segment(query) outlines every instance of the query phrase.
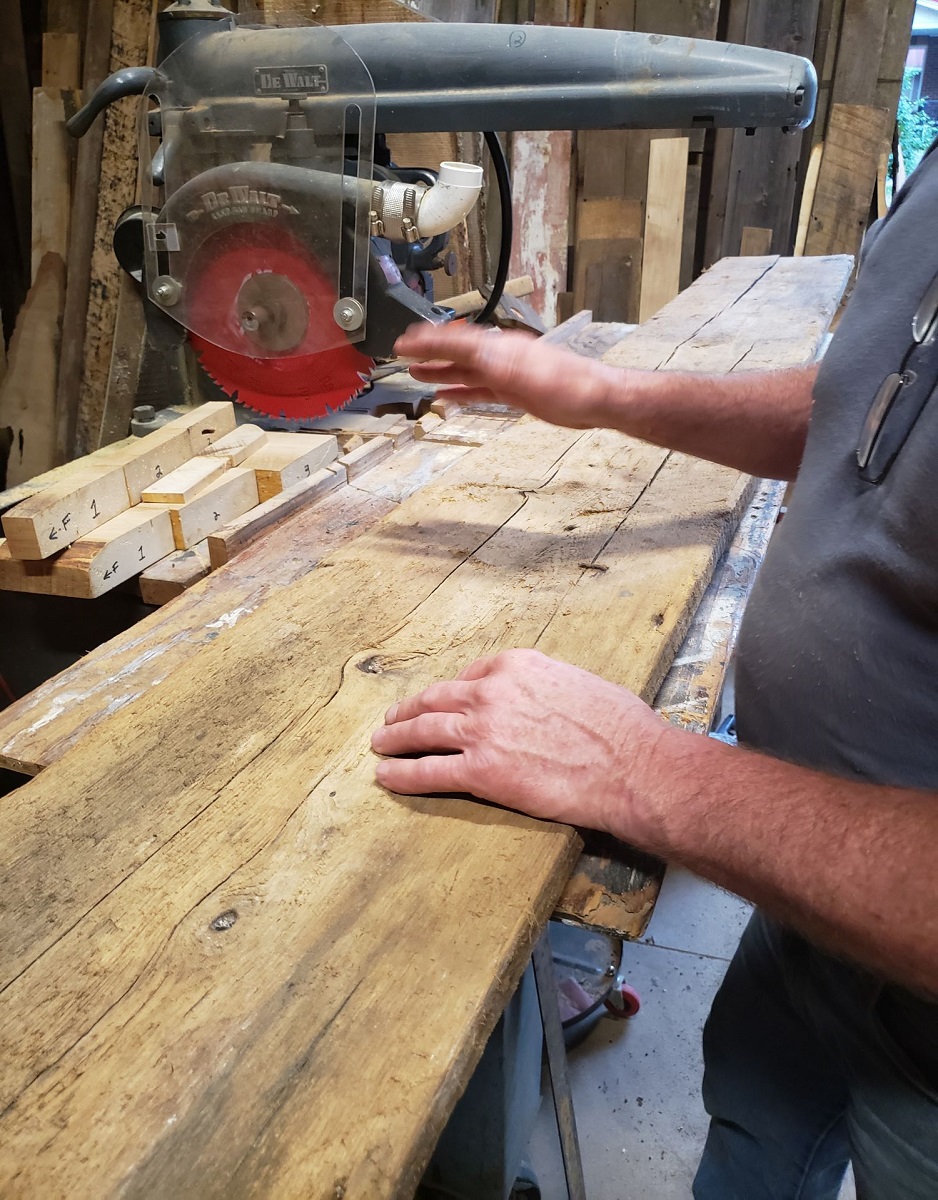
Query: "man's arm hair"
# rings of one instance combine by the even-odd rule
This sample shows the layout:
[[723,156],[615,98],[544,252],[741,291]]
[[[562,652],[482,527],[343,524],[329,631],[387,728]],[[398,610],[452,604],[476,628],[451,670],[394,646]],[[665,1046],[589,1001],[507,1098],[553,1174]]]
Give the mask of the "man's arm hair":
[[825,948],[898,982],[938,995],[938,793],[853,782],[672,729],[659,740],[635,784],[650,791],[664,831],[661,845],[649,847],[752,901]]
[[607,379],[597,409],[597,424],[617,429],[652,443],[735,468],[755,476],[791,480],[796,477],[803,454],[812,405],[812,391],[817,372],[817,365],[773,371],[742,372],[715,376],[663,371],[648,372],[599,366]]

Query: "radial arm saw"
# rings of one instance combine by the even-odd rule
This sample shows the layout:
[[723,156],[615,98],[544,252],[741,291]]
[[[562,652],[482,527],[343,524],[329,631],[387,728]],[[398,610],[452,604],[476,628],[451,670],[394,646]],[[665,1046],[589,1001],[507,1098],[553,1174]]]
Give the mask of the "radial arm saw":
[[[442,266],[450,231],[467,216],[484,186],[480,166],[455,162],[404,168],[394,164],[386,138],[397,133],[485,131],[500,192],[503,221],[511,221],[508,173],[497,134],[521,130],[727,127],[801,129],[813,118],[817,80],[808,60],[759,48],[630,32],[538,26],[412,22],[350,26],[270,26],[263,17],[232,13],[218,0],[177,0],[160,15],[157,65],[112,74],[70,123],[70,133],[82,135],[107,105],[126,95],[142,96],[141,144],[146,163],[143,202],[123,214],[114,231],[115,253],[141,288],[150,342],[208,375],[239,402],[274,419],[305,422],[340,407],[368,387],[376,361],[391,357],[396,337],[414,321],[446,322],[455,314],[433,298],[432,272]],[[489,312],[507,274],[504,237]]]

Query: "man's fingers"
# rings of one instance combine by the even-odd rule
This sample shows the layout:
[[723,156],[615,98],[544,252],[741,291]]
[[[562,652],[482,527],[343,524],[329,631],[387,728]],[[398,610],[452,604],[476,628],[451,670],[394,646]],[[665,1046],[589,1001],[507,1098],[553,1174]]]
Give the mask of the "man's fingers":
[[425,713],[463,713],[467,711],[470,689],[458,681],[447,681],[434,684],[416,695],[407,698],[392,706],[386,713],[385,724],[390,725],[400,721],[407,721]]
[[458,366],[483,373],[490,382],[496,377],[509,379],[515,372],[518,356],[527,351],[534,336],[515,331],[496,335],[474,326],[460,325],[436,326],[421,325],[410,328],[396,343],[395,352],[400,356],[422,361],[446,361]]
[[459,753],[443,756],[428,756],[416,759],[384,759],[376,766],[376,778],[378,783],[389,790],[404,795],[416,795],[466,791],[464,756]]
[[382,726],[375,730],[372,737],[372,747],[377,753],[390,756],[435,751],[463,750],[464,737],[460,728],[461,714],[446,712],[429,712],[413,718]]
[[409,369],[411,376],[420,382],[429,383],[439,386],[454,386],[466,385],[475,387],[484,385],[482,378],[476,370],[460,364],[436,362],[428,363],[413,363]]

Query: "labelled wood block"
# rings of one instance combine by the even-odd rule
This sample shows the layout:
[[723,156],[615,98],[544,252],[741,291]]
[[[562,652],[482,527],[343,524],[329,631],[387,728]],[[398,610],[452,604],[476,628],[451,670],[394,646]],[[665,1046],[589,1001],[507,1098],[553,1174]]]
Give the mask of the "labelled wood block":
[[131,504],[141,503],[144,489],[161,480],[212,444],[209,439],[225,436],[236,426],[232,402],[209,402],[183,415],[128,445],[123,445],[109,454],[106,450],[97,452],[123,465]]
[[192,458],[191,440],[188,429],[175,429],[172,423],[137,440],[139,445],[123,448],[114,454],[114,461],[123,464],[126,483],[131,504],[140,504],[145,489],[167,476]]
[[257,479],[253,471],[243,467],[235,467],[226,471],[188,503],[172,508],[171,513],[176,549],[186,549],[203,541],[212,533],[258,505]]
[[122,466],[116,466],[73,476],[59,485],[54,485],[10,509],[2,518],[2,526],[9,552],[13,557],[34,560],[44,559],[63,549],[131,506]]
[[180,418],[171,424],[182,427],[185,422],[185,427],[189,432],[192,455],[201,454],[207,447],[236,428],[236,420],[233,403],[229,401],[216,401],[201,405],[191,413]]
[[171,514],[167,507],[143,505],[127,510],[99,527],[56,556],[37,562],[17,560],[10,555],[7,542],[0,542],[0,589],[83,598],[94,598],[107,592],[171,553],[174,548]]
[[163,606],[210,573],[211,567],[207,541],[202,542],[185,550],[176,550],[140,574],[139,583],[141,599],[146,605]]
[[216,459],[205,456],[198,456],[189,460],[173,471],[145,489],[141,495],[145,503],[186,504],[202,491],[213,481],[223,474],[228,466],[223,459]]
[[296,484],[309,479],[323,468],[335,461],[339,454],[338,440],[334,435],[307,433],[270,433],[265,445],[241,464],[255,471],[258,481],[259,500],[261,504]]
[[321,468],[303,480],[268,499],[208,537],[208,551],[212,569],[222,566],[264,532],[275,526],[298,510],[311,504],[322,495],[335,490],[346,482],[345,477],[327,468]]
[[260,450],[268,440],[268,433],[256,425],[248,423],[239,426],[205,448],[203,455],[223,459],[228,466],[237,466],[256,451]]

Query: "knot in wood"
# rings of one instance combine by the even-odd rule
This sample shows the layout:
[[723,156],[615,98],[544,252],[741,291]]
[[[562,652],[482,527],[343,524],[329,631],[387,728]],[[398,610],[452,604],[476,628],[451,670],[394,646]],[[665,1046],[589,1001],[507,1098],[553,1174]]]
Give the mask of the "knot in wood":
[[377,675],[384,673],[385,667],[381,658],[377,655],[372,655],[357,664],[358,669],[362,672]]
[[233,910],[227,910],[216,917],[210,923],[212,930],[219,932],[228,931],[234,926],[238,919],[238,913]]

